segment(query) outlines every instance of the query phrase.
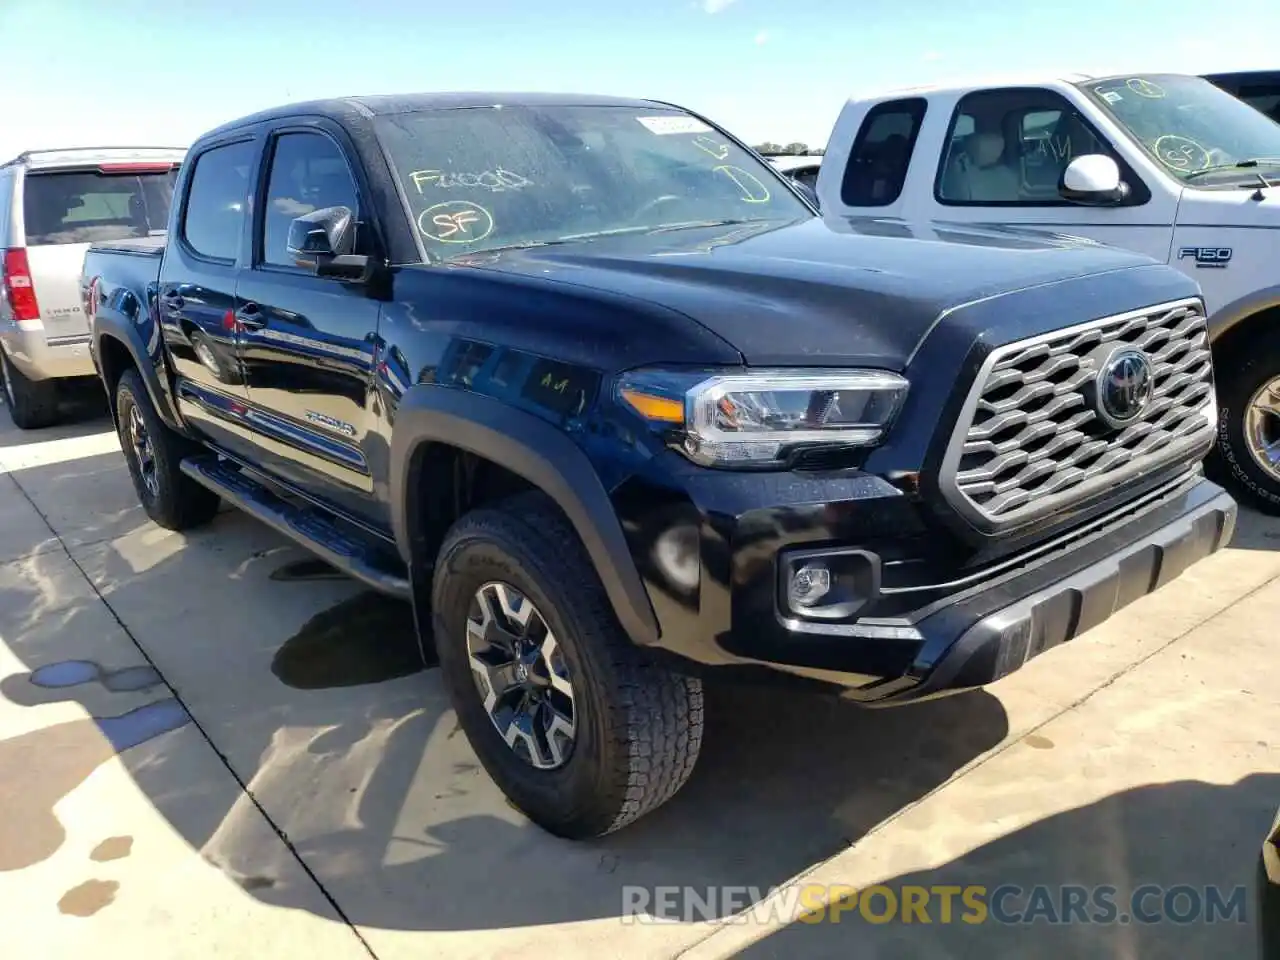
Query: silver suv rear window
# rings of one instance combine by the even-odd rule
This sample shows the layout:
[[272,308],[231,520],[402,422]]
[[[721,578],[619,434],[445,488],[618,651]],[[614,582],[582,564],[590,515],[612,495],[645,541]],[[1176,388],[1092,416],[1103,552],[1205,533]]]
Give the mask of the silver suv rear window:
[[110,241],[153,235],[166,229],[177,171],[120,174],[88,171],[50,173],[29,172],[25,178],[24,201],[25,242],[27,246]]

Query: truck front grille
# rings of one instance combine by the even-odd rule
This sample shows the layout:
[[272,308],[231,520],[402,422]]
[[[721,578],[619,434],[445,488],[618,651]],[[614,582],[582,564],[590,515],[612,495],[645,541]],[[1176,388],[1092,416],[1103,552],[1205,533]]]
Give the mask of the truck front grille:
[[[946,500],[975,526],[989,532],[1030,522],[1170,463],[1189,460],[1208,451],[1214,430],[1212,366],[1202,302],[1192,298],[1110,317],[995,349],[987,358],[964,405],[941,468],[939,485]],[[1125,347],[1144,354],[1155,386],[1140,416],[1120,424],[1104,419],[1098,397],[1100,375]]]

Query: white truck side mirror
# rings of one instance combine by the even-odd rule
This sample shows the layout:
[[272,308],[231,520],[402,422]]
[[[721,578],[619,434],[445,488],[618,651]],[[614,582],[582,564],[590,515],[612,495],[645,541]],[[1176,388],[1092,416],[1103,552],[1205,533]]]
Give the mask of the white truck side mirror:
[[1117,203],[1129,195],[1129,186],[1122,181],[1120,168],[1114,159],[1104,154],[1088,154],[1074,158],[1064,170],[1059,186],[1059,194],[1065,199],[1075,203],[1090,205],[1104,205]]

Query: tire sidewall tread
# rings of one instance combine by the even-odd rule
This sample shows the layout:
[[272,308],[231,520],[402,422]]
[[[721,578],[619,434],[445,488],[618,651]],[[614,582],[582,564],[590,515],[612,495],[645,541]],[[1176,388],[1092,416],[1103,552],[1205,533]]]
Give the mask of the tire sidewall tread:
[[[620,627],[597,576],[572,527],[545,494],[522,494],[498,505],[477,510],[461,518],[446,537],[433,580],[433,625],[439,659],[459,720],[482,764],[518,809],[555,835],[581,839],[610,833],[668,801],[691,775],[702,740],[703,704],[701,681],[668,671],[635,646]],[[503,580],[527,595],[555,633],[574,685],[576,735],[572,756],[563,768],[539,771],[521,760],[498,734],[479,700],[466,656],[465,620],[475,589],[488,580]]]
[[[209,522],[217,512],[220,500],[214,493],[182,473],[180,465],[184,456],[200,449],[166,427],[156,411],[139,374],[131,368],[122,374],[116,388],[116,413],[117,431],[125,460],[138,497],[148,516],[158,525],[171,530],[191,529]],[[139,411],[151,441],[159,492],[153,496],[145,487],[129,435],[130,412],[135,408]]]
[[1258,389],[1280,372],[1280,336],[1272,335],[1250,343],[1248,351],[1240,351],[1217,362],[1215,372],[1218,412],[1215,447],[1207,463],[1210,475],[1239,498],[1268,514],[1280,515],[1280,482],[1265,473],[1250,453],[1244,431],[1245,408]]

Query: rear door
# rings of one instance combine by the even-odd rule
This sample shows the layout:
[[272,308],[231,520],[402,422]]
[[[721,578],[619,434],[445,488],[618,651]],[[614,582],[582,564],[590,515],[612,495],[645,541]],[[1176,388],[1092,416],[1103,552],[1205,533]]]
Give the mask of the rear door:
[[235,302],[236,284],[246,257],[251,185],[258,161],[259,143],[250,133],[240,138],[201,146],[189,158],[175,235],[169,236],[161,270],[157,307],[168,356],[175,378],[175,391],[185,420],[229,453],[252,457],[255,447],[248,419],[247,394],[239,361]]
[[52,345],[84,339],[88,334],[88,322],[81,307],[79,283],[85,253],[92,242],[145,237],[165,232],[176,175],[176,163],[163,162],[110,164],[71,170],[27,170],[23,179],[22,200],[23,237],[33,284],[47,341]]

